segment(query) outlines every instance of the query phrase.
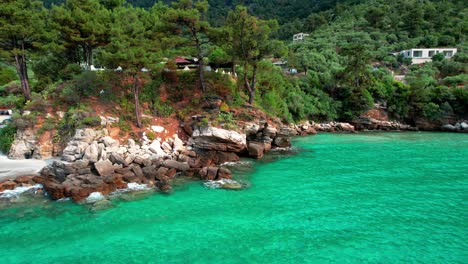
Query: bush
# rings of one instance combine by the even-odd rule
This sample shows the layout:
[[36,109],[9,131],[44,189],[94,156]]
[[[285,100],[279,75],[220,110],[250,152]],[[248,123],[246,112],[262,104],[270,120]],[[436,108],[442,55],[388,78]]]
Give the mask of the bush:
[[36,125],[37,114],[35,113],[31,113],[27,115],[21,115],[17,113],[14,113],[12,116],[12,120],[17,129],[21,130],[25,130],[25,129],[34,127],[35,123]]
[[167,117],[171,116],[174,112],[174,110],[170,104],[165,102],[163,103],[158,100],[154,103],[153,107],[155,112],[154,114],[161,117]]
[[0,97],[0,107],[5,107],[9,108],[11,107],[18,108],[23,105],[24,101],[24,96],[20,95],[8,94],[8,96],[4,96]]
[[233,114],[231,113],[220,113],[218,116],[217,121],[221,123],[225,129],[232,129],[237,128],[237,126],[233,117]]
[[33,92],[31,96],[31,100],[27,102],[24,108],[24,109],[32,111],[45,112],[47,107],[49,104],[48,102],[41,94]]
[[18,79],[17,76],[16,72],[12,69],[7,67],[1,66],[0,67],[0,86],[7,84],[13,81]]
[[100,117],[96,116],[91,116],[89,117],[85,117],[81,122],[82,125],[89,126],[93,127],[101,125],[101,121]]
[[156,135],[155,132],[151,131],[150,131],[146,133],[147,138],[152,141],[155,139],[156,139]]
[[1,128],[0,129],[0,152],[2,152],[6,154],[8,153],[14,140],[17,129],[12,122],[8,122],[8,123],[5,127]]
[[47,118],[44,122],[40,129],[37,131],[38,135],[42,135],[44,132],[53,130],[54,129],[55,129],[56,124],[55,120],[51,118]]
[[119,120],[119,122],[115,123],[114,126],[119,127],[121,131],[122,132],[127,133],[131,131],[132,129],[132,128],[129,124],[129,123],[124,120],[120,119],[122,120]]
[[62,96],[66,102],[72,105],[78,105],[83,97],[96,96],[102,92],[106,93],[105,92],[109,90],[109,85],[95,72],[89,71],[85,71],[80,74],[76,76],[73,80],[67,82],[62,92]]

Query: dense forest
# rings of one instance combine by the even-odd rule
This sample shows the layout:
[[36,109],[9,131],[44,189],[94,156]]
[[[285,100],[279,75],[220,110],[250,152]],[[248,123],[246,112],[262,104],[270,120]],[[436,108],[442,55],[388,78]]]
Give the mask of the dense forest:
[[[195,98],[183,108],[175,105],[186,96],[220,96],[226,101],[225,109],[234,109],[250,104],[286,122],[340,120],[351,121],[377,104],[386,107],[391,118],[412,124],[422,119],[431,122],[441,122],[447,119],[467,118],[468,110],[468,59],[466,38],[468,31],[468,9],[465,1],[395,0],[342,1],[222,0],[198,1],[186,0],[158,2],[147,0],[68,0],[64,1],[6,0],[0,7],[0,96],[0,107],[14,107],[21,111],[28,110],[39,115],[48,107],[66,104],[70,117],[86,107],[86,98],[96,97],[103,102],[115,102],[121,106],[123,118],[141,127],[146,123],[142,116],[144,112],[181,118],[195,108],[199,99]],[[442,56],[435,56],[432,62],[412,66],[410,60],[390,54],[408,48],[456,47],[459,52],[450,60]],[[179,55],[197,60],[197,68],[188,72],[175,70],[177,66],[175,60]],[[237,78],[207,70],[207,66],[231,65],[223,69]],[[299,72],[293,74],[273,64],[276,61],[287,61],[287,69],[294,68]],[[292,35],[301,31],[311,35],[304,40],[292,42]],[[17,116],[16,128],[20,128],[33,121]],[[121,70],[90,71],[92,65]],[[51,121],[49,127],[66,127],[65,122]],[[393,73],[406,76],[404,82],[394,80]],[[232,113],[225,111],[221,118],[232,121]],[[93,123],[91,116],[83,123]]]

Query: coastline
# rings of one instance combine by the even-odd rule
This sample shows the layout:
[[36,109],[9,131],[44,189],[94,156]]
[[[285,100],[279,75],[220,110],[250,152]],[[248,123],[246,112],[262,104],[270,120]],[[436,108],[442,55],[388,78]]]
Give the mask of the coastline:
[[[0,191],[11,190],[20,187],[29,187],[36,184],[42,185],[46,194],[54,200],[71,198],[76,202],[81,201],[92,195],[105,195],[129,188],[129,184],[137,184],[165,193],[172,192],[171,182],[177,177],[185,177],[210,182],[218,182],[217,187],[236,190],[242,189],[242,185],[232,180],[232,173],[223,164],[239,161],[239,157],[247,157],[260,160],[266,152],[291,147],[291,137],[313,135],[320,133],[351,133],[420,131],[413,127],[392,122],[382,129],[362,129],[356,130],[354,126],[348,123],[333,122],[321,124],[307,122],[303,124],[277,128],[264,124],[246,124],[243,133],[209,127],[208,129],[197,128],[190,138],[185,141],[175,138],[172,142],[146,141],[140,146],[131,141],[126,145],[121,145],[116,141],[102,133],[97,133],[93,130],[78,131],[74,139],[68,143],[76,153],[76,145],[83,144],[75,140],[85,140],[85,145],[78,155],[80,159],[70,160],[70,153],[65,149],[61,159],[33,160],[9,160],[4,157],[0,157],[0,161],[6,164],[12,169],[4,172],[0,171]],[[107,172],[102,172],[98,165],[106,161]],[[86,133],[93,135],[92,138],[87,137]],[[437,132],[453,132],[449,131],[437,130]],[[139,150],[147,150],[143,155]],[[105,153],[98,153],[98,148]],[[397,127],[401,129],[388,129]]]

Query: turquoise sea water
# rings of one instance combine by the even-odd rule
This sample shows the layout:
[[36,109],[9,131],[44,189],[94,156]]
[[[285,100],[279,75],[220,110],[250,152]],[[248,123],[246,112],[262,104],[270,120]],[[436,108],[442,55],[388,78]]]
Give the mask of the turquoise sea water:
[[0,263],[7,263],[424,263],[468,263],[468,134],[430,133],[371,133],[367,134],[323,134],[294,140],[295,150],[291,154],[273,153],[264,160],[237,170],[236,177],[250,186],[241,192],[206,188],[199,182],[182,183],[172,195],[155,194],[137,201],[115,202],[116,208],[91,213],[88,208],[67,202],[40,202],[0,210]]

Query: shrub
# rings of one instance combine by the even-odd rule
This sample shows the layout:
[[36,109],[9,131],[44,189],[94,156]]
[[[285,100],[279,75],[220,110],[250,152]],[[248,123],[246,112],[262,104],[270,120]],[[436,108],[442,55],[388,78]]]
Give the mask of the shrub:
[[33,112],[27,115],[21,115],[18,113],[14,113],[12,116],[12,120],[17,129],[22,130],[24,130],[28,128],[32,128],[36,123],[37,114]]
[[132,128],[129,124],[129,123],[124,120],[120,119],[122,120],[119,120],[119,122],[115,123],[114,126],[119,127],[121,131],[121,132],[125,132],[126,133],[131,131],[132,129]]
[[154,103],[153,107],[155,110],[155,115],[162,117],[167,117],[171,116],[174,112],[174,110],[170,104],[161,102],[158,99],[158,101]]
[[49,104],[48,102],[41,94],[33,92],[31,96],[31,100],[27,102],[24,109],[28,110],[41,112],[45,112],[45,111]]
[[147,138],[152,141],[155,139],[156,139],[156,135],[155,132],[151,131],[150,131],[146,133]]
[[229,112],[230,113],[220,113],[218,116],[217,121],[223,124],[223,127],[227,129],[233,129],[237,127],[237,126],[233,117],[233,114]]
[[8,122],[8,123],[5,127],[1,128],[0,129],[0,152],[2,152],[6,154],[8,153],[14,140],[16,131],[17,129],[12,122]]
[[37,131],[38,135],[42,135],[45,131],[50,131],[54,129],[55,129],[56,124],[55,120],[51,118],[46,118],[44,122],[40,129]]
[[13,81],[18,79],[17,76],[16,72],[12,69],[7,67],[0,66],[0,86],[3,85],[7,84]]
[[101,124],[101,120],[100,117],[96,116],[89,116],[91,117],[86,117],[82,119],[81,124],[86,126],[90,126],[95,127],[93,126],[98,126]]

